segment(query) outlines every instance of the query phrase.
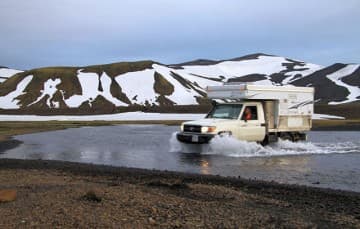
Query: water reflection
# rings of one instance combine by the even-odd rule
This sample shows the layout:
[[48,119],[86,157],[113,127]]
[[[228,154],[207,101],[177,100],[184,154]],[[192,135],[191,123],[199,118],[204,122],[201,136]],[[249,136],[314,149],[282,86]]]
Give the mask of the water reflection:
[[180,163],[183,163],[191,166],[195,166],[199,168],[198,172],[202,174],[212,174],[211,171],[212,164],[211,163],[211,156],[209,155],[204,155],[197,153],[180,153],[179,155],[179,159]]
[[211,174],[210,171],[210,166],[211,166],[208,161],[204,160],[203,160],[200,165],[201,169],[201,173],[204,174]]
[[299,172],[305,173],[311,171],[311,168],[309,164],[311,157],[310,155],[305,155],[303,156],[285,156],[281,157],[279,156],[262,158],[262,165],[267,167],[286,168]]

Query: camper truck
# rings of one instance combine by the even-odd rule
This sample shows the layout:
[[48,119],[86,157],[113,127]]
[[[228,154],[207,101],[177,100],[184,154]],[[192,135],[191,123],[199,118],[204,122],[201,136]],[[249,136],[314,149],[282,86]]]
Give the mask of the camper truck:
[[306,140],[306,131],[310,131],[312,124],[312,118],[314,103],[314,88],[308,87],[262,85],[242,84],[225,83],[223,86],[210,86],[206,88],[208,98],[213,100],[213,108],[204,119],[193,121],[184,122],[181,126],[181,131],[177,133],[177,140],[184,143],[198,144],[207,143],[216,135],[225,136],[231,136],[241,140],[257,142],[263,145],[278,141],[279,138],[286,140],[293,141]]

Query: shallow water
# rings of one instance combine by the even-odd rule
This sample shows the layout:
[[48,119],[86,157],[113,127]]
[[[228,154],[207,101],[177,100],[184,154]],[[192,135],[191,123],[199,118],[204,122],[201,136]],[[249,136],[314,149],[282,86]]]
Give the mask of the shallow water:
[[216,138],[208,145],[198,146],[181,144],[177,142],[174,134],[179,127],[159,125],[118,125],[120,126],[87,127],[15,136],[16,139],[25,143],[0,155],[1,158],[42,159],[71,161],[110,165],[167,170],[207,174],[216,174],[224,176],[238,176],[255,179],[272,180],[283,183],[292,183],[356,191],[360,192],[360,132],[338,132],[334,131],[318,132],[309,132],[309,142],[296,143],[281,141],[266,147],[261,146],[255,143],[249,143],[230,138]]

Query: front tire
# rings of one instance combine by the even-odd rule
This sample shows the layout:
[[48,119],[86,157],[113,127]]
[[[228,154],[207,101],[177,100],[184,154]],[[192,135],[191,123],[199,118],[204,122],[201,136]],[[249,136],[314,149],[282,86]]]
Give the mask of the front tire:
[[274,133],[270,133],[266,135],[263,141],[259,142],[262,146],[265,146],[271,143],[277,142],[278,140],[278,136],[275,132],[275,135]]
[[228,137],[232,136],[232,132],[230,131],[222,131],[217,134],[221,137]]

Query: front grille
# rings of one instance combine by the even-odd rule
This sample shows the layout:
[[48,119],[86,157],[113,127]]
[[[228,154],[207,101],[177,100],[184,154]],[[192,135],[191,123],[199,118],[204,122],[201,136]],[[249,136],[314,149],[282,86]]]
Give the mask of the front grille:
[[201,133],[201,126],[193,125],[184,125],[184,132],[190,132]]

